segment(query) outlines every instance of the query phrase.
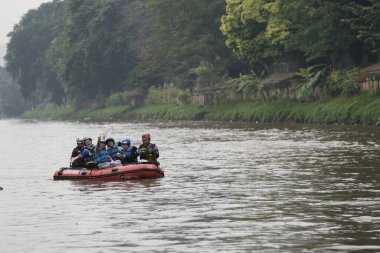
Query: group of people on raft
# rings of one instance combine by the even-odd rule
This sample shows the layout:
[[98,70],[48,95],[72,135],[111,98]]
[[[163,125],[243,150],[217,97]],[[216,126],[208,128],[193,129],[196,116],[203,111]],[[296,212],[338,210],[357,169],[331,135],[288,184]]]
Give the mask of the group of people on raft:
[[141,160],[145,160],[149,163],[159,165],[157,158],[159,158],[159,151],[156,145],[151,143],[151,137],[149,132],[144,132],[142,135],[142,144],[138,147],[131,145],[131,139],[125,139],[117,143],[115,141],[112,137],[105,138],[105,136],[98,137],[97,144],[93,145],[91,137],[85,137],[82,139],[77,139],[77,147],[74,148],[70,160],[71,168],[84,168],[91,169],[100,168],[98,169],[120,166],[138,162],[138,156]]

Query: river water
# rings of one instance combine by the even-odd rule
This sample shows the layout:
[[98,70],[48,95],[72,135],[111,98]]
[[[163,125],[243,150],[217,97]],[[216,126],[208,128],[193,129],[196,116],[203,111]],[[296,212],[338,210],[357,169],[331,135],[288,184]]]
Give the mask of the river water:
[[[168,123],[105,123],[47,122],[12,120],[0,120],[1,155],[0,184],[5,190],[0,191],[0,253],[13,252],[145,252],[380,252],[380,129],[374,127],[265,125],[188,122]],[[152,140],[160,149],[162,166],[167,174],[163,179],[127,182],[87,183],[52,180],[54,171],[63,166],[67,166],[70,153],[75,145],[75,138],[87,135],[94,137],[105,130],[115,138],[130,137],[135,145],[139,144],[141,132],[148,128],[152,135]]]

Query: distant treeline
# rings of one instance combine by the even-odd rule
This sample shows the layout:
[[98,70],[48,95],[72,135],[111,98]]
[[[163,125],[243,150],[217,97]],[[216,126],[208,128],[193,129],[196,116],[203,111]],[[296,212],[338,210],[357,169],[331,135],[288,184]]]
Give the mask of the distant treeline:
[[24,112],[27,108],[27,104],[21,95],[17,85],[8,72],[4,68],[0,66],[0,118],[7,116],[15,116],[19,115]]
[[125,91],[145,92],[149,87],[170,84],[180,88],[207,87],[227,78],[251,71],[268,73],[272,66],[289,62],[297,62],[304,66],[323,63],[338,67],[349,64],[359,65],[377,61],[377,52],[380,48],[380,2],[376,0],[358,1],[339,0],[333,1],[321,0],[143,0],[55,0],[27,13],[11,32],[6,57],[6,68],[19,85],[22,96],[33,104],[48,102],[59,104],[68,103],[79,106],[104,101],[113,93]]

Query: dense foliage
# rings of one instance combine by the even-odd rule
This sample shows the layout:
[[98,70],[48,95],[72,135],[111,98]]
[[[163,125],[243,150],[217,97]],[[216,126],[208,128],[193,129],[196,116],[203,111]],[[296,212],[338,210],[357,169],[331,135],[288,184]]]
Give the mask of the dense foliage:
[[76,99],[75,103],[80,104],[80,101],[85,101],[98,96],[107,96],[113,91],[121,90],[124,82],[133,68],[135,60],[128,43],[129,36],[134,36],[125,29],[124,24],[123,1],[83,0],[70,0],[66,2],[67,13],[66,22],[63,31],[55,41],[54,47],[51,48],[50,60],[54,61],[54,66],[58,75],[62,81],[66,91],[69,97]]
[[[7,47],[6,68],[19,85],[22,95],[34,104],[52,102],[56,104],[69,103],[77,106],[90,105],[104,105],[125,103],[131,93],[147,95],[147,91],[160,92],[151,87],[173,87],[181,90],[176,96],[175,101],[187,100],[188,89],[209,87],[232,77],[239,77],[241,73],[264,73],[279,64],[295,62],[300,66],[326,64],[335,68],[341,66],[355,66],[376,61],[376,54],[380,49],[380,20],[379,16],[380,4],[377,0],[341,0],[335,1],[305,0],[120,0],[55,0],[28,12],[10,34],[10,41]],[[254,86],[240,85],[239,90],[252,90]],[[154,96],[149,96],[150,101],[156,100]]]
[[63,99],[78,106],[90,103],[94,101],[98,104],[108,104],[104,100],[113,93],[139,89],[143,92],[152,86],[161,86],[165,84],[171,84],[178,87],[190,87],[214,84],[224,76],[237,74],[244,69],[245,65],[235,59],[230,51],[225,45],[223,36],[219,29],[221,17],[225,9],[225,2],[221,0],[204,1],[200,0],[187,1],[155,0],[131,0],[127,1],[117,0],[71,0],[57,1],[41,5],[37,10],[30,10],[10,34],[11,39],[7,51],[7,68],[20,85],[22,93],[27,99],[34,99],[38,103],[49,101],[59,104]]
[[[149,10],[151,14],[145,25],[145,31],[148,35],[146,39],[146,46],[142,51],[140,56],[141,60],[139,66],[139,75],[148,79],[149,84],[172,83],[176,86],[183,87],[191,87],[196,84],[208,86],[218,81],[225,74],[235,74],[241,70],[242,65],[238,63],[231,55],[230,50],[225,46],[224,39],[219,29],[220,25],[220,19],[225,10],[225,4],[224,0],[214,0],[210,1],[198,0],[194,0],[190,1],[186,0],[157,0],[150,1]],[[237,65],[241,69],[236,69]]]
[[253,65],[263,66],[290,61],[327,63],[339,66],[347,66],[351,64],[361,64],[367,59],[373,57],[372,53],[379,49],[380,37],[379,24],[380,20],[379,16],[380,4],[377,0],[359,1],[344,0],[334,1],[306,0],[227,0],[226,15],[223,16],[221,29],[227,38],[226,42],[239,58]]
[[12,79],[10,75],[4,68],[0,66],[0,118],[4,116],[18,116],[24,111],[26,107],[26,103],[22,97],[19,90],[17,85]]
[[52,42],[59,34],[62,29],[65,15],[65,11],[63,2],[55,1],[54,3],[42,4],[38,10],[30,10],[15,27],[13,31],[9,34],[10,40],[7,49],[7,53],[5,58],[7,69],[12,76],[20,85],[22,95],[27,99],[36,103],[50,101],[61,104],[64,94],[62,83],[58,80],[57,75],[51,67],[48,60],[47,53]]

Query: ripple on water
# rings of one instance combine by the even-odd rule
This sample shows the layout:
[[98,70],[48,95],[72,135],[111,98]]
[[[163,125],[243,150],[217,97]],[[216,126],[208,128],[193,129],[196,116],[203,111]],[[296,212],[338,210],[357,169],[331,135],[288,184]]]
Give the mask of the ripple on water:
[[[113,123],[97,124],[45,122],[0,121],[0,131],[3,142],[34,149],[29,152],[24,152],[22,158],[15,160],[11,149],[3,145],[0,149],[3,158],[1,169],[1,184],[6,190],[0,192],[0,252],[213,252],[378,252],[380,248],[380,213],[378,204],[380,200],[379,143],[379,133],[372,129],[332,127],[251,125],[244,123],[241,128],[232,125],[221,127],[214,123],[185,122],[173,123]],[[157,180],[101,183],[66,182],[54,182],[51,178],[54,170],[67,164],[67,157],[77,136],[89,135],[93,137],[108,128],[115,138],[130,137],[137,145],[142,129],[150,129],[154,141],[160,148],[162,164],[167,177]],[[44,139],[44,145],[34,145]]]

